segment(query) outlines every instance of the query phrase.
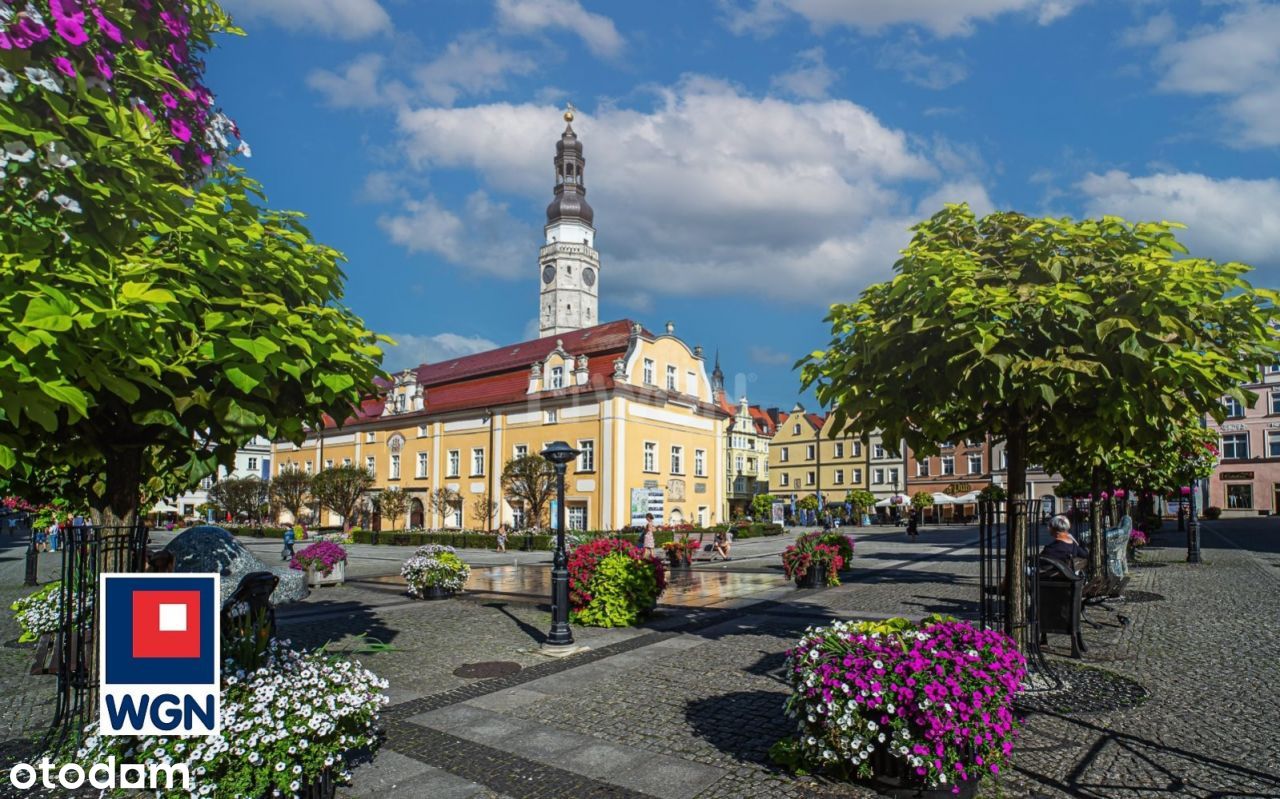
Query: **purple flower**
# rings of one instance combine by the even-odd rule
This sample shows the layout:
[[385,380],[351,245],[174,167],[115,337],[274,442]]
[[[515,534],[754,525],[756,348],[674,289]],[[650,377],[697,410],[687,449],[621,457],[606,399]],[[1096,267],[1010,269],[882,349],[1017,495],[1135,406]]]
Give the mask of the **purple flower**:
[[55,67],[61,72],[68,77],[75,77],[76,71],[71,61],[64,57],[56,57],[51,60]]
[[65,17],[55,20],[55,29],[59,36],[72,46],[79,46],[88,42],[89,38],[83,26],[83,14],[80,20]]
[[114,73],[107,58],[100,54],[95,56],[95,64],[98,72],[104,79],[108,80],[112,79]]
[[45,27],[24,16],[22,16],[14,27],[10,29],[9,34],[14,45],[19,49],[28,49],[34,44],[50,38],[50,31]]
[[123,44],[123,36],[119,28],[109,19],[103,13],[96,3],[90,2],[90,9],[99,29],[107,39],[118,44]]
[[190,141],[191,137],[191,131],[185,121],[175,118],[170,121],[170,129],[172,134],[181,141],[185,143]]
[[171,110],[178,108],[178,103],[171,93],[166,92],[161,94],[160,98],[163,105]]

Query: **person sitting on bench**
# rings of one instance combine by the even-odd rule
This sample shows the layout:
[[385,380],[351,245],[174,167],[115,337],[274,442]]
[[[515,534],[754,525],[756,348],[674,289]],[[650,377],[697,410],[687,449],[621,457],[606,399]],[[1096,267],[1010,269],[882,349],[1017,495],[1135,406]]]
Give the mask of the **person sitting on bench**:
[[729,555],[732,541],[729,532],[721,531],[716,533],[715,540],[713,547],[714,554],[712,560],[718,555],[726,561],[731,560]]
[[1089,554],[1087,549],[1080,545],[1070,531],[1070,523],[1064,515],[1056,515],[1049,521],[1049,527],[1054,536],[1054,540],[1044,547],[1039,554],[1043,557],[1048,557],[1070,565],[1078,571],[1083,570],[1084,566],[1088,561]]

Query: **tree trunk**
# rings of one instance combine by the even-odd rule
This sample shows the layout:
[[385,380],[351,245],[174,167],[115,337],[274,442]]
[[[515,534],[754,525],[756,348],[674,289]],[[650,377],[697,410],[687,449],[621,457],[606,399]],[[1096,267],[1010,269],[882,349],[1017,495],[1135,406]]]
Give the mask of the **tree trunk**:
[[141,447],[113,447],[105,450],[105,492],[100,496],[91,509],[94,525],[100,528],[132,527],[137,519],[141,483],[142,451]]
[[1090,525],[1090,576],[1094,579],[1101,579],[1105,574],[1105,560],[1106,556],[1105,543],[1102,537],[1102,513],[1101,498],[1103,475],[1103,467],[1094,465],[1092,472],[1091,483]]
[[1008,485],[1006,513],[1007,528],[1006,555],[1006,572],[1008,583],[1008,592],[1005,597],[1006,605],[1006,633],[1012,637],[1020,651],[1026,651],[1028,641],[1026,551],[1028,534],[1027,519],[1025,515],[1026,473],[1027,468],[1026,451],[1028,431],[1025,421],[1016,418],[1011,425],[1006,444]]

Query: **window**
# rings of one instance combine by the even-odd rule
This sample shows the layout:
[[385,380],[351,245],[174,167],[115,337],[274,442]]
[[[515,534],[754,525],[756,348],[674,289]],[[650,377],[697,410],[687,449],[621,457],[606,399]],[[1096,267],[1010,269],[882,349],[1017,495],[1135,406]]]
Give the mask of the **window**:
[[587,509],[585,505],[579,504],[566,504],[566,525],[569,529],[576,530],[585,530],[587,526]]
[[305,469],[305,473],[309,475],[313,473],[313,467],[312,462],[308,461],[304,463]]
[[917,462],[917,476],[922,477],[929,476],[929,463],[928,459],[922,459]]
[[673,391],[677,390],[677,368],[673,365],[668,365],[666,368],[666,389]]
[[816,473],[811,470],[806,472],[806,485],[814,485],[816,482]]
[[365,438],[366,443],[375,443],[376,439],[376,433],[371,431],[366,433],[366,440]]
[[419,452],[416,457],[416,466],[415,477],[420,478],[427,478],[428,455],[424,452]]
[[400,413],[404,412],[406,405],[406,396],[402,393],[398,393],[395,398],[395,408],[396,412]]
[[398,480],[401,476],[401,454],[393,454],[390,456],[389,473],[388,479],[393,480]]
[[982,471],[982,457],[980,453],[972,453],[968,455],[968,474],[980,474]]
[[955,457],[950,455],[941,457],[941,475],[955,475]]
[[1272,365],[1268,365],[1265,369],[1265,374],[1273,374],[1280,373],[1280,364],[1274,364]]
[[835,442],[834,447],[834,457],[838,459],[844,457],[844,442]]
[[553,409],[546,411],[545,418],[545,423],[549,424],[553,424],[557,423],[558,419],[557,410]]
[[656,472],[656,443],[652,442],[644,442],[643,469],[646,472]]
[[458,477],[460,474],[460,450],[448,450],[447,477]]
[[877,468],[872,470],[872,483],[878,485],[884,484],[885,470],[881,468]]
[[815,445],[809,444],[811,445],[806,445],[806,460],[814,460],[815,456]]
[[686,373],[686,393],[695,396],[698,394],[698,382],[696,373],[690,371]]
[[1223,459],[1244,459],[1249,457],[1248,438],[1248,433],[1234,433],[1222,435],[1222,455]]
[[695,459],[694,464],[695,476],[702,477],[706,476],[706,451],[702,449],[695,449]]
[[645,358],[643,362],[643,383],[646,385],[655,385],[655,378],[654,374],[655,364],[653,360]]
[[755,473],[757,468],[757,462],[755,458],[747,458],[747,468],[750,473]]
[[594,440],[578,440],[578,447],[580,454],[577,461],[576,471],[581,472],[595,472],[594,453]]
[[861,457],[861,446],[862,446],[860,441],[851,441],[852,453],[852,457]]
[[890,468],[887,472],[887,476],[891,485],[895,487],[898,485],[899,479],[899,470],[896,468]]
[[784,463],[789,461],[789,448],[784,446],[780,448],[779,453],[779,460]]
[[793,425],[793,435],[799,436],[801,432],[801,424],[797,423]]
[[427,433],[427,425],[423,424],[417,426],[417,437],[421,438],[426,437]]
[[756,442],[754,438],[752,438],[747,440],[747,448],[750,450],[755,450],[755,446]]
[[836,469],[834,474],[835,480],[835,484],[842,484],[844,481],[844,470],[840,469]]
[[257,470],[258,466],[258,459],[252,457],[247,459],[247,469],[252,472]]
[[1270,412],[1273,414],[1280,414],[1280,392],[1272,392],[1270,395]]
[[954,448],[953,442],[949,441],[945,441],[940,444],[940,448],[945,449]]
[[376,475],[376,456],[366,456],[366,471],[372,476]]
[[473,448],[472,453],[471,476],[482,476],[485,471],[485,452],[483,448]]
[[882,444],[873,444],[872,457],[875,459],[884,459],[886,456],[886,451]]
[[1253,508],[1252,492],[1252,484],[1226,484],[1226,507],[1229,509],[1249,509]]
[[1245,414],[1243,407],[1239,401],[1233,397],[1226,397],[1223,402],[1226,408],[1228,417],[1241,417]]
[[1007,469],[1007,455],[1006,451],[1002,450],[1000,454],[1000,469],[1003,470]]
[[744,460],[743,456],[739,455],[735,459],[735,469],[736,473],[741,474],[744,469]]
[[352,464],[352,459],[348,457],[344,457],[342,464],[345,467],[350,467]]
[[862,484],[862,473],[860,468],[856,468],[852,470],[852,482],[856,484]]
[[676,445],[671,446],[671,468],[670,470],[672,474],[683,474],[683,447]]
[[550,380],[549,387],[552,389],[556,389],[563,388],[564,384],[564,368],[561,366],[551,367],[550,374]]
[[527,456],[529,451],[527,444],[516,444],[513,451],[515,459],[523,458]]
[[790,485],[789,478],[789,474],[784,472],[780,476],[780,485],[785,487]]
[[1271,431],[1267,433],[1267,457],[1280,458],[1280,432]]
[[325,459],[324,466],[325,470],[333,468],[334,462],[332,459]]

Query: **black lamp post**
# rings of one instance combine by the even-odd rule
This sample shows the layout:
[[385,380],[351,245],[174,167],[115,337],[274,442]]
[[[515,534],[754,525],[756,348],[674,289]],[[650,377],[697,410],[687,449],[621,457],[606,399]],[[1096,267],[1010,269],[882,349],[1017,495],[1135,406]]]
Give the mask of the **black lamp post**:
[[556,546],[553,558],[552,579],[552,624],[546,643],[548,647],[571,647],[574,642],[568,621],[569,605],[569,594],[567,560],[564,536],[566,514],[565,503],[565,478],[566,464],[579,456],[580,452],[562,441],[554,441],[539,454],[554,465],[557,484],[556,535]]
[[1200,526],[1197,514],[1196,494],[1199,480],[1195,477],[1191,483],[1189,522],[1187,526],[1187,562],[1197,564],[1202,563],[1200,544]]

